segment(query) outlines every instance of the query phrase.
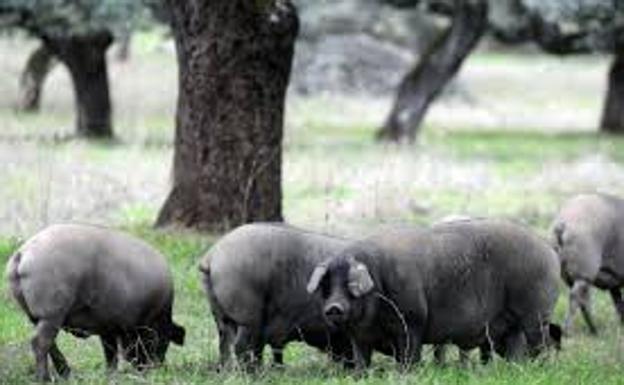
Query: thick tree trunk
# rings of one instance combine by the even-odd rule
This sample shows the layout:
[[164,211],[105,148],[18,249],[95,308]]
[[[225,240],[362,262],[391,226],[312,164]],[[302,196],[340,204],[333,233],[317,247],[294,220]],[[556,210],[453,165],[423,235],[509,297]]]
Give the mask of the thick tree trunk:
[[111,138],[113,134],[111,119],[111,107],[106,56],[106,52],[113,40],[112,35],[107,31],[85,35],[66,37],[49,37],[44,39],[48,47],[68,68],[73,84],[76,108],[76,126],[78,135],[91,138]]
[[451,25],[440,38],[436,40],[428,51],[423,54],[417,66],[402,80],[392,110],[383,127],[378,131],[377,136],[379,140],[398,141],[404,140],[413,141],[417,135],[417,131],[431,102],[438,96],[445,86],[459,70],[464,60],[474,48],[486,30],[487,24],[488,6],[486,0],[455,0]]
[[193,2],[181,2],[169,0],[172,28],[176,43],[179,69],[179,88],[176,123],[173,188],[159,215],[156,226],[175,225],[211,231],[217,231],[251,221],[282,221],[281,198],[281,150],[283,131],[283,109],[291,68],[295,40],[298,30],[298,19],[295,9],[289,1],[279,0],[256,1],[242,0],[197,0]]
[[615,56],[609,73],[608,86],[603,114],[600,125],[601,132],[616,134],[624,134],[624,52],[618,52]]
[[43,45],[33,51],[29,57],[20,78],[20,83],[18,109],[22,111],[31,112],[39,111],[42,86],[48,74],[56,63],[54,55]]

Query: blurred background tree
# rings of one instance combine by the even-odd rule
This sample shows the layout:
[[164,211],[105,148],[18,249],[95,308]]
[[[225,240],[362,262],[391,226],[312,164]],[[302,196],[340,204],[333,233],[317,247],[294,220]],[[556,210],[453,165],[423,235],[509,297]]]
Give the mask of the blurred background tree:
[[75,95],[76,117],[76,131],[79,136],[98,138],[111,138],[113,133],[106,52],[118,34],[127,34],[149,15],[144,2],[129,0],[0,0],[0,29],[21,29],[41,41],[41,46],[34,51],[28,61],[20,82],[26,87],[22,90],[23,99],[20,104],[25,108],[36,109],[42,83],[55,58],[65,65],[69,71]]
[[486,33],[505,44],[534,43],[546,52],[556,55],[582,54],[602,52],[614,53],[614,60],[609,74],[608,87],[600,127],[602,131],[612,133],[624,133],[624,52],[622,48],[624,20],[624,2],[608,0],[386,0],[379,0],[400,8],[418,7],[427,13],[449,18],[448,25],[438,38],[432,40],[429,48],[420,56],[417,64],[401,81],[392,109],[384,124],[378,132],[378,138],[393,141],[414,140],[430,105],[459,70],[463,62]]
[[45,45],[41,45],[32,51],[27,60],[19,80],[19,84],[18,109],[25,112],[38,112],[40,108],[42,89],[46,78],[57,62],[51,51]]
[[603,52],[614,54],[607,82],[607,88],[600,126],[601,131],[616,134],[624,134],[624,2],[617,0],[522,0],[522,7],[517,8],[528,22],[528,31],[525,35],[536,42],[544,51],[557,55],[581,54]]
[[430,104],[442,91],[459,70],[465,59],[476,46],[487,29],[488,21],[488,0],[480,0],[421,1],[413,0],[381,0],[398,7],[410,7],[420,5],[426,12],[450,18],[448,26],[430,42],[430,44],[420,57],[416,66],[408,72],[400,83],[392,109],[384,124],[377,133],[377,137],[382,140],[396,141],[405,140],[414,141],[417,131]]

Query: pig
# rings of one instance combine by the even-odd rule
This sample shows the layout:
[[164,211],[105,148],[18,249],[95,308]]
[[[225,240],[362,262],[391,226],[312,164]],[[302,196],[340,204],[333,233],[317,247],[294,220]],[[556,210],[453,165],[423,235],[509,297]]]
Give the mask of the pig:
[[[512,335],[504,337],[498,341],[487,341],[479,347],[481,362],[485,364],[491,361],[492,357],[492,351],[496,351],[497,354],[505,358],[510,359],[516,358],[522,355],[526,347],[526,339],[519,335]],[[461,221],[468,221],[476,219],[484,219],[463,214],[450,214],[443,217],[433,224],[437,225]],[[549,324],[549,330],[550,342],[555,348],[560,349],[561,331],[560,327],[555,324]],[[445,346],[439,345],[434,347],[434,356],[436,364],[443,364],[445,360]],[[459,354],[460,362],[464,364],[468,361],[470,352],[469,350],[460,350]]]
[[420,360],[422,344],[454,344],[464,350],[489,344],[511,350],[506,344],[525,339],[529,355],[536,356],[548,341],[555,344],[560,337],[558,326],[549,324],[558,294],[559,265],[554,251],[547,242],[522,226],[504,220],[476,219],[441,224],[428,229],[400,229],[385,231],[354,243],[326,261],[319,263],[309,278],[308,291],[322,298],[322,313],[329,325],[348,334],[352,340],[355,364],[359,369],[369,366],[374,345],[381,340],[392,346],[395,358],[403,369]]
[[620,320],[624,325],[624,302],[622,298],[621,290],[624,285],[624,200],[611,195],[601,194],[581,194],[570,199],[563,204],[551,227],[554,244],[561,264],[562,278],[570,288],[569,297],[569,306],[564,324],[564,331],[570,332],[572,319],[580,307],[591,334],[597,334],[597,329],[591,313],[591,288],[596,287],[609,292]]
[[241,226],[222,237],[202,258],[199,265],[205,290],[219,333],[220,364],[223,368],[231,362],[232,346],[240,363],[247,369],[254,370],[261,361],[263,347],[268,344],[273,348],[275,364],[283,364],[282,350],[289,341],[300,340],[329,353],[331,357],[348,365],[351,350],[348,338],[344,335],[336,332],[324,322],[317,299],[306,292],[307,279],[316,265],[337,252],[347,245],[347,240],[299,229],[285,224],[271,223],[255,223]]
[[97,334],[100,338],[108,369],[114,371],[118,362],[119,345],[125,358],[140,370],[163,362],[170,342],[180,345],[184,343],[185,329],[172,321],[172,309],[174,294],[171,275],[164,257],[146,243],[119,232],[97,226],[78,224],[57,224],[46,228],[27,241],[7,262],[7,273],[10,291],[16,301],[35,327],[35,333],[31,343],[36,362],[36,375],[39,381],[49,381],[48,354],[61,377],[69,377],[70,370],[67,362],[54,340],[61,329],[81,338]]

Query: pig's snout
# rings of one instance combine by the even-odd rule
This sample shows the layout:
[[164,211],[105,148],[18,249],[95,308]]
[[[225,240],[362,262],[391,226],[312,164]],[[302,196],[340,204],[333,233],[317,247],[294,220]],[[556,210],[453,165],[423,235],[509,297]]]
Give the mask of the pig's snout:
[[341,304],[337,303],[331,303],[325,307],[324,312],[325,316],[331,323],[338,324],[342,323],[346,321],[346,315],[345,308]]

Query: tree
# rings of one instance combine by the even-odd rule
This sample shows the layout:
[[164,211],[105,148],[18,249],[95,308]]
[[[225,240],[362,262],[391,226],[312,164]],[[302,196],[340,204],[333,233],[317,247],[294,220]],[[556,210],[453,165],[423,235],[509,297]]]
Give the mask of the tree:
[[615,54],[609,73],[607,92],[600,124],[600,129],[605,132],[616,134],[624,134],[624,50],[620,48]]
[[156,226],[176,225],[204,230],[220,230],[247,222],[261,220],[282,221],[281,198],[281,150],[283,130],[283,113],[286,90],[289,82],[295,40],[298,32],[298,20],[295,8],[288,0],[200,0],[179,2],[174,0],[168,0],[170,19],[176,46],[179,70],[179,81],[172,189],[159,214]]
[[30,54],[20,78],[18,108],[23,111],[30,112],[38,111],[40,107],[41,90],[44,82],[48,74],[52,69],[56,63],[54,56],[46,47],[45,45],[41,45]]
[[143,14],[144,6],[139,2],[128,0],[69,0],[65,1],[51,0],[30,1],[26,0],[0,0],[0,26],[4,28],[21,28],[40,40],[47,51],[55,57],[68,68],[74,89],[76,108],[76,127],[78,135],[87,137],[106,138],[112,137],[111,107],[106,57],[106,52],[113,41],[115,30],[121,25],[126,26],[134,20],[138,20]]
[[[385,123],[377,133],[377,137],[382,140],[397,141],[404,139],[411,141],[415,139],[419,127],[431,102],[438,96],[443,89],[459,70],[465,59],[474,48],[486,30],[488,19],[488,5],[487,0],[455,0],[452,4],[441,2],[430,2],[431,12],[449,15],[451,19],[450,26],[431,45],[421,56],[417,65],[402,80],[392,109]],[[404,0],[391,0],[393,4],[399,6],[408,6],[413,5],[414,1]]]
[[105,29],[78,36],[42,38],[46,45],[68,68],[72,81],[76,104],[76,128],[79,136],[99,138],[109,138],[113,136],[111,117],[111,108],[106,53],[113,41],[113,35]]
[[529,22],[528,27],[530,31],[529,37],[547,52],[558,55],[578,54],[598,52],[604,52],[613,53],[613,60],[608,76],[606,96],[600,126],[602,132],[617,134],[624,134],[624,2],[608,0],[522,0],[522,11],[528,15]]
[[[603,132],[624,134],[624,2],[609,0],[380,0],[398,7],[412,7],[420,4],[431,13],[451,16],[450,26],[421,58],[419,63],[402,81],[392,110],[384,125],[378,132],[378,138],[395,141],[404,139],[413,140],[430,104],[457,72],[480,38],[487,32],[503,43],[514,44],[533,42],[545,52],[556,55],[584,54],[598,52],[613,52],[614,58],[609,75],[608,85],[600,127]],[[466,44],[452,44],[455,29],[455,39]],[[457,32],[462,26],[465,31],[461,35]]]

